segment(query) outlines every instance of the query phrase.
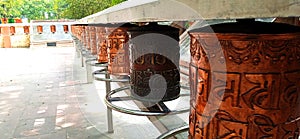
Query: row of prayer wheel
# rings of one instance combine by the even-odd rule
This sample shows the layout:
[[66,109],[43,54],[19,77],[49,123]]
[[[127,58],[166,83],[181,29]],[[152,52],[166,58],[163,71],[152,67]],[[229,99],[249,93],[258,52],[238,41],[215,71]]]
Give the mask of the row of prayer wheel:
[[71,31],[73,35],[81,41],[85,49],[90,51],[92,55],[97,55],[97,59],[99,63],[105,63],[109,62],[110,64],[110,73],[116,75],[123,75],[121,74],[128,75],[129,73],[129,68],[120,66],[120,68],[114,67],[112,70],[112,64],[117,62],[121,62],[117,64],[115,64],[115,66],[124,65],[129,65],[129,61],[128,58],[122,62],[121,60],[116,60],[120,57],[115,57],[119,51],[120,54],[121,52],[120,56],[122,56],[126,54],[127,57],[129,56],[128,51],[129,53],[128,49],[124,49],[123,46],[127,44],[128,39],[128,35],[124,27],[119,27],[112,25],[105,25],[107,26],[96,24],[98,25],[83,25],[71,26]]
[[[131,92],[132,90],[131,96],[136,99],[143,101],[154,102],[173,100],[179,97],[180,88],[179,83],[179,67],[178,69],[179,61],[179,29],[155,24],[151,24],[143,26],[139,26],[131,24],[104,24],[102,25],[99,24],[95,25],[81,25],[71,26],[71,33],[81,41],[85,49],[90,51],[92,54],[97,55],[98,61],[100,63],[108,62],[108,70],[111,75],[130,75]],[[158,37],[162,41],[156,41]],[[156,95],[158,91],[162,95]],[[162,44],[166,47],[161,47]],[[159,84],[161,82],[165,84]]]
[[[38,25],[37,28],[37,32],[40,34],[44,33],[43,32],[43,26],[42,25]],[[50,25],[50,29],[51,33],[55,33],[56,31],[56,26],[54,25]],[[69,32],[69,28],[68,25],[63,25],[63,30],[66,34],[67,33]]]
[[[258,138],[291,139],[298,139],[300,129],[300,27],[281,23],[268,23],[251,20],[242,20],[237,22],[217,24],[188,31],[191,38],[190,47],[191,60],[190,65],[190,100],[189,139],[223,139],[227,138],[254,139]],[[86,49],[93,50],[93,54],[98,55],[98,62],[108,62],[110,66],[110,73],[118,75],[130,75],[131,96],[136,99],[149,102],[166,101],[178,98],[180,93],[179,54],[179,29],[150,23],[144,26],[114,27],[80,25],[72,26],[72,34],[82,41]]]
[[[16,32],[15,26],[11,26],[7,27],[0,27],[0,34],[2,34],[2,32],[6,32],[2,30],[4,29],[9,29],[9,31],[10,35],[14,35]],[[29,26],[23,26],[23,30],[25,34],[29,34]]]
[[[10,35],[14,35],[16,32],[15,26],[9,26],[9,29]],[[37,27],[37,31],[39,34],[43,33],[43,26],[39,25]],[[23,30],[25,34],[29,34],[30,30],[29,32],[29,26],[23,26]],[[50,31],[53,33],[57,32],[56,31],[56,27],[55,25],[51,25],[50,27]],[[68,33],[69,31],[68,25],[63,25],[63,29],[65,33]],[[5,28],[6,27],[2,27],[0,28]],[[0,35],[1,33],[1,29],[0,30]]]

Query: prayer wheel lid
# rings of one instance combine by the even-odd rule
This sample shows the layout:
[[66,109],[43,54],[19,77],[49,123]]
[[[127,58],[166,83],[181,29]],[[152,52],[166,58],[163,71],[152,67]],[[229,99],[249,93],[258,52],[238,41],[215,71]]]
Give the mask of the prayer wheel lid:
[[295,33],[300,32],[300,27],[292,25],[280,23],[260,22],[261,21],[247,20],[237,20],[237,22],[230,23],[226,23],[216,24],[195,29],[188,31],[191,33],[195,32],[199,32],[210,33],[208,32],[217,33],[233,33],[252,34],[274,34],[291,33]]
[[96,23],[94,24],[88,24],[88,26],[104,27],[135,27],[138,26],[130,23],[117,23],[115,24],[111,23],[107,24]]
[[177,31],[178,33],[179,29],[177,28],[165,25],[160,25],[156,22],[150,22],[149,24],[142,26],[138,26],[130,28],[128,31],[154,31],[158,32],[169,31]]
[[157,33],[163,35],[165,35],[171,37],[176,40],[179,41],[179,29],[177,28],[165,25],[160,25],[156,23],[158,22],[150,22],[149,24],[142,26],[132,27],[127,30],[131,36],[131,38],[135,38],[135,37],[143,34],[152,33]]
[[75,26],[88,26],[88,24],[72,24]]

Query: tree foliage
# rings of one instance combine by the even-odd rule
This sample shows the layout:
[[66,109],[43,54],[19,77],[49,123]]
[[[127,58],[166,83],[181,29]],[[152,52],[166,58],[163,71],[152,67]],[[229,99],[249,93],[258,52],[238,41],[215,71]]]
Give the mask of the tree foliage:
[[21,11],[19,10],[23,4],[25,2],[22,0],[0,0],[0,10],[1,16],[15,16],[13,15],[17,16],[21,15]]
[[66,0],[68,4],[68,6],[63,13],[65,17],[75,19],[79,19],[87,16],[98,12],[103,10],[109,7],[113,6],[122,2],[126,0]]
[[59,19],[63,18],[74,19],[79,19],[103,10],[107,8],[122,2],[126,0],[0,0],[0,13],[1,17],[26,17],[31,20],[42,19]]

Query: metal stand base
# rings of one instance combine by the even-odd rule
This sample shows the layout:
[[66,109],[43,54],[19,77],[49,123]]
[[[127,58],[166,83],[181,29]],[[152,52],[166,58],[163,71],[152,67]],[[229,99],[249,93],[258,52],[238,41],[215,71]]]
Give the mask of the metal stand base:
[[[167,108],[166,107],[163,102],[158,102],[156,105],[163,109],[160,111],[150,111],[138,110],[130,109],[115,105],[115,104],[112,103],[115,101],[121,102],[119,101],[134,101],[140,103],[144,103],[144,102],[137,100],[129,96],[125,97],[112,97],[112,95],[125,90],[129,90],[131,88],[128,86],[124,87],[121,87],[114,90],[113,90],[106,95],[105,100],[106,105],[110,108],[119,112],[120,112],[133,115],[144,116],[161,116],[174,114],[178,114],[182,113],[189,112],[189,107],[187,108],[175,110],[170,110]],[[179,95],[182,97],[187,96],[185,97],[189,97],[189,94],[183,94]]]
[[[160,111],[149,111],[139,110],[124,108],[124,107],[113,104],[113,102],[128,101],[134,101],[139,103],[143,103],[144,102],[139,102],[139,100],[135,100],[135,99],[129,96],[121,97],[111,97],[115,94],[122,91],[129,90],[130,86],[121,87],[113,90],[111,90],[110,82],[129,82],[129,79],[111,79],[106,67],[106,70],[99,70],[93,73],[96,75],[97,74],[105,74],[105,78],[102,78],[95,76],[95,80],[101,81],[105,81],[106,83],[106,96],[104,100],[107,106],[108,129],[108,132],[111,133],[113,132],[113,128],[112,111],[113,110],[124,113],[133,115],[144,116],[162,116],[174,114],[178,114],[182,113],[189,112],[189,107],[183,109],[173,110],[165,109],[162,107],[167,107],[162,103],[164,102],[160,102],[156,105],[159,105],[164,110]],[[188,130],[188,126],[184,126],[169,131],[160,135],[157,139],[163,139]],[[191,95],[189,94],[180,94],[180,97],[188,97]],[[188,90],[189,90],[189,87],[181,86],[181,89]]]

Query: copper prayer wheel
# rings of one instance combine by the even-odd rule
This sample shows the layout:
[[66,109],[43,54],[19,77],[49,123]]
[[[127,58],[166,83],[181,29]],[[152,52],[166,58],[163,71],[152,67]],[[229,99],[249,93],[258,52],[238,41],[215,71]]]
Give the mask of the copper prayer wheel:
[[108,54],[108,70],[110,74],[117,75],[129,75],[130,70],[129,61],[129,44],[127,43],[129,39],[128,33],[127,32],[128,27],[132,27],[136,26],[131,24],[127,23],[129,24],[118,24],[112,25],[114,24],[108,25],[106,27],[107,42],[108,50],[107,48]]
[[101,26],[97,26],[96,29],[96,37],[97,43],[98,55],[97,59],[99,63],[107,63],[108,61],[107,43],[106,36],[106,28]]
[[157,23],[151,23],[147,25],[129,29],[128,31],[130,34],[130,70],[130,74],[131,96],[136,99],[141,101],[148,102],[156,102],[173,100],[179,97],[180,90],[180,86],[179,61],[179,29],[168,26],[160,25],[155,24]]
[[80,31],[80,29],[81,25],[77,24],[73,25],[70,25],[70,30],[71,36],[72,36],[78,39],[79,41],[80,39],[80,34],[81,36]]
[[63,29],[65,33],[68,33],[69,32],[69,28],[68,25],[63,25]]
[[87,50],[91,50],[90,41],[90,33],[89,35],[90,30],[90,26],[86,26],[85,28],[85,32],[83,33],[85,33],[85,37],[86,45],[85,46]]
[[71,25],[71,34],[75,36],[79,39],[79,35],[80,29],[81,26],[76,24],[77,25]]
[[10,34],[13,35],[16,33],[15,28],[15,26],[10,26]]
[[[233,23],[226,23],[213,25],[197,29],[190,31],[191,41],[190,48],[191,56],[190,73],[191,95],[191,105],[189,121],[189,138],[214,139],[232,138],[251,139],[260,139],[264,138],[281,139],[297,139],[299,135],[300,100],[300,28],[298,27],[286,24],[257,22],[250,20],[246,20]],[[209,32],[211,26],[213,31]]]
[[86,34],[87,30],[86,32],[87,26],[83,25],[81,29],[82,29],[81,32],[82,30],[81,35],[81,40],[84,48],[87,48],[87,41],[86,36],[87,38]]
[[89,33],[90,41],[89,39],[91,52],[92,55],[96,55],[97,53],[97,45],[96,41],[97,43],[96,38],[96,31],[95,26],[89,26]]
[[25,34],[29,34],[29,26],[23,26],[23,29]]
[[75,33],[77,38],[83,43],[82,37],[83,27],[82,25],[76,25],[74,28]]
[[79,25],[78,31],[78,35],[79,39],[83,44],[84,40],[84,35],[85,29],[84,31],[85,27],[86,26],[81,25],[80,27]]
[[40,35],[43,31],[43,26],[39,25],[37,27],[37,31]]
[[76,25],[71,25],[71,31],[72,35],[77,36],[75,35],[77,31],[76,30]]
[[71,25],[71,35],[77,38],[78,40],[78,32],[79,28],[78,30],[79,26],[77,25]]
[[120,75],[129,75],[129,51],[127,42],[128,40],[128,35],[125,28],[119,27],[107,27],[108,35],[107,43],[108,47],[108,51],[109,65],[108,69],[111,74]]
[[78,32],[76,27],[74,27],[78,25],[70,25],[71,31],[71,36],[74,37],[78,39],[78,35],[77,32]]
[[85,35],[84,31],[85,33],[85,26],[80,26],[79,31],[78,29],[79,39],[80,40],[84,48],[85,44],[84,46],[85,41],[83,40],[85,40],[84,37],[85,39],[84,33]]
[[56,26],[54,25],[50,25],[50,31],[53,33],[57,32],[56,31]]

